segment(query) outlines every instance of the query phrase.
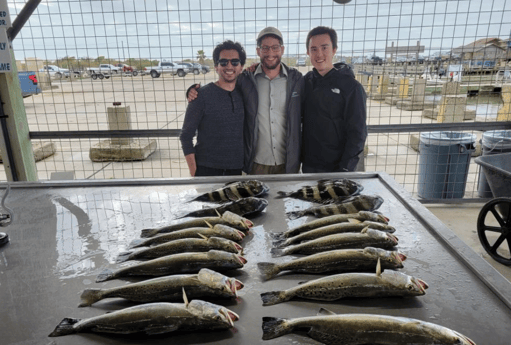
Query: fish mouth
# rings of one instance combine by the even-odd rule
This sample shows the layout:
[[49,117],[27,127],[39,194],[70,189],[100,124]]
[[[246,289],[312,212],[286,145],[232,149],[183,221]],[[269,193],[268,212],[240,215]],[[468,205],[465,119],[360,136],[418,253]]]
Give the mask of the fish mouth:
[[236,297],[237,298],[238,296],[237,291],[243,289],[244,285],[241,281],[237,280],[238,279],[230,278],[226,283],[226,284],[228,288]]
[[238,254],[243,254],[243,247],[240,245],[236,243],[233,243],[236,250],[237,250]]
[[248,262],[244,257],[240,255],[237,255],[235,256],[238,261],[243,265],[244,265]]
[[391,234],[388,234],[387,232],[387,236],[394,245],[397,245],[398,243],[398,238],[395,236]]
[[408,258],[407,257],[405,254],[401,253],[397,253],[398,258],[402,261],[404,261]]
[[412,281],[413,283],[417,288],[421,294],[422,295],[423,295],[427,292],[425,290],[429,288],[429,285],[424,281],[420,279],[416,278],[412,278]]
[[472,340],[465,336],[455,331],[453,331],[463,342],[463,344],[470,345],[476,345],[476,343],[472,341]]
[[234,327],[234,321],[238,321],[239,320],[239,316],[235,313],[228,309],[224,308],[221,308],[219,312],[226,318],[228,322],[231,327]]
[[236,230],[239,237],[239,240],[243,240],[245,236],[245,234],[243,232]]

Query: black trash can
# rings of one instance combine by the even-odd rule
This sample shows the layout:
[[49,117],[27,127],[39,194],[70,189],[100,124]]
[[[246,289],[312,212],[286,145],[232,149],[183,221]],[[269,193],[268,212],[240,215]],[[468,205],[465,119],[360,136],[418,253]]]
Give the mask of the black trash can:
[[465,190],[471,156],[475,148],[476,135],[468,133],[449,131],[443,131],[439,132],[426,132],[420,134],[419,158],[418,197],[432,199],[444,199],[463,198]]
[[[491,155],[511,152],[511,130],[494,130],[484,132],[481,140],[482,148],[482,156]],[[493,198],[494,196],[491,190],[487,180],[483,172],[482,168],[479,173],[478,190],[478,196],[482,198]]]

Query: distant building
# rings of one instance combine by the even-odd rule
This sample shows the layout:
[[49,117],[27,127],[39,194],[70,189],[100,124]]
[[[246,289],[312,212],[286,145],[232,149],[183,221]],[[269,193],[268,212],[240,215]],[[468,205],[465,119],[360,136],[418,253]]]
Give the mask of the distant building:
[[485,38],[473,42],[464,46],[459,47],[455,48],[451,51],[451,56],[460,56],[461,60],[466,61],[478,62],[479,61],[494,61],[506,58],[506,54],[507,50],[506,48],[507,42],[498,38]]

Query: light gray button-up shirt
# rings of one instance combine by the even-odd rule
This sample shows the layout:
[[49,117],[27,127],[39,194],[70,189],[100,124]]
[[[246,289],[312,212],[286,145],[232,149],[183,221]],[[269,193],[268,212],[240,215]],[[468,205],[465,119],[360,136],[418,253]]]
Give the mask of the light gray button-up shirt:
[[280,74],[271,81],[263,71],[260,64],[255,72],[255,76],[259,100],[257,117],[258,121],[258,139],[254,161],[259,164],[268,165],[278,165],[285,164],[286,151],[285,147],[287,123],[286,118],[286,106],[287,82],[288,72],[282,64]]

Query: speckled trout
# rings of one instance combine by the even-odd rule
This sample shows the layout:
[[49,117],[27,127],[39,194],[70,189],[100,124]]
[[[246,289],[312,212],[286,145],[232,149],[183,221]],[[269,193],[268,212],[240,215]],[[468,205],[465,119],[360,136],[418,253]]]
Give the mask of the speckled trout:
[[245,236],[243,232],[225,225],[218,224],[211,228],[204,227],[190,228],[176,231],[169,233],[163,234],[145,239],[139,239],[133,240],[130,244],[130,248],[134,248],[158,245],[164,243],[178,239],[191,238],[218,237],[229,239],[229,240],[238,242],[242,241]]
[[263,306],[273,305],[287,301],[295,297],[312,300],[333,301],[344,298],[397,297],[411,297],[424,295],[428,286],[423,280],[395,271],[389,271],[381,272],[379,264],[376,273],[345,273],[328,276],[310,281],[286,290],[266,292],[261,294],[261,298],[263,302]]
[[350,249],[370,247],[374,247],[386,249],[391,249],[398,244],[398,238],[391,234],[377,230],[365,228],[359,233],[342,233],[330,235],[318,238],[294,245],[288,246],[282,249],[278,248],[272,248],[271,252],[274,257],[276,257],[293,254],[312,254],[325,251],[339,249]]
[[365,221],[360,223],[339,223],[314,229],[283,240],[274,241],[273,245],[279,248],[287,247],[287,246],[311,240],[330,235],[349,232],[360,232],[365,229],[368,228],[394,234],[395,228],[389,225],[376,222]]
[[219,330],[232,328],[235,321],[239,320],[239,316],[225,307],[199,300],[193,300],[189,303],[150,303],[123,309],[102,315],[85,319],[65,318],[48,337],[55,337],[84,332],[90,332],[122,334],[144,333],[148,335],[159,334],[176,331]]
[[382,315],[366,314],[334,314],[325,309],[321,309],[318,316],[289,319],[284,319],[272,317],[263,317],[263,340],[268,340],[292,333],[296,330],[307,330],[307,335],[311,338],[322,343],[332,345],[353,345],[370,344],[393,345],[421,345],[431,344],[454,345],[475,345],[475,343],[467,337],[449,328],[415,319]]
[[196,273],[203,268],[208,268],[217,271],[221,271],[242,268],[247,261],[245,258],[239,255],[215,250],[210,250],[209,252],[203,253],[183,253],[170,255],[129,266],[114,271],[107,269],[100,273],[95,282],[100,282],[127,276],[159,276],[182,273]]
[[143,302],[182,301],[182,289],[184,288],[189,299],[230,298],[237,298],[237,291],[242,289],[244,285],[241,281],[226,276],[214,271],[204,268],[196,274],[166,276],[129,284],[118,287],[104,289],[96,288],[86,289],[82,292],[79,307],[85,307],[107,298],[122,298],[136,302]]
[[200,219],[194,219],[166,226],[157,228],[146,229],[142,230],[141,235],[142,238],[155,236],[156,235],[185,229],[195,227],[207,227],[208,223],[212,225],[220,224],[229,226],[241,230],[245,230],[245,231],[254,226],[253,222],[232,212],[227,211],[218,216],[198,218]]
[[133,250],[121,253],[119,255],[116,261],[118,263],[130,260],[139,260],[152,259],[168,255],[187,252],[206,252],[210,250],[219,250],[232,253],[242,254],[243,247],[237,243],[225,238],[215,237],[205,237],[201,238],[186,238],[174,240],[150,247],[137,250]]
[[380,222],[378,223],[388,224],[389,220],[390,219],[381,214],[368,211],[359,211],[358,213],[346,214],[342,214],[334,215],[318,219],[308,222],[284,232],[280,233],[274,233],[270,235],[274,238],[279,239],[286,238],[295,236],[301,233],[309,231],[317,228],[335,224],[340,223],[351,222],[356,223],[365,221]]
[[288,271],[294,272],[313,273],[367,271],[375,271],[379,258],[383,269],[390,269],[403,268],[403,263],[406,259],[406,255],[396,251],[389,251],[379,248],[367,247],[363,249],[348,249],[327,251],[292,260],[287,262],[281,263],[259,262],[258,267],[263,279],[267,280],[272,278],[281,272]]

